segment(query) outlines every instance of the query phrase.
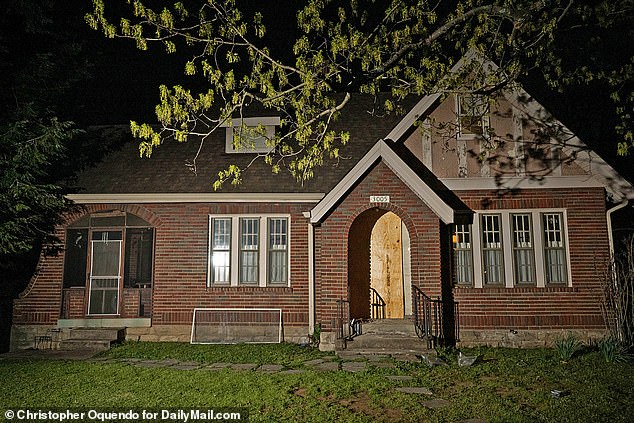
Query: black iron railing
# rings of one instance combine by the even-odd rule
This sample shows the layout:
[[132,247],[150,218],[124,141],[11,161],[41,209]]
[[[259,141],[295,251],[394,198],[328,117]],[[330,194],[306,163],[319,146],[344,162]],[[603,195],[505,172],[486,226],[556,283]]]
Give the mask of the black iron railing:
[[348,300],[340,299],[336,301],[337,307],[337,311],[335,324],[335,328],[337,335],[337,340],[350,339],[351,335],[350,318],[350,304]]
[[453,320],[453,334],[449,334],[455,341],[459,341],[459,312],[458,303],[453,302],[452,314],[448,314],[448,304],[444,304],[440,298],[433,299],[426,295],[421,289],[414,285],[411,286],[414,294],[414,323],[416,332],[419,338],[427,340],[429,349],[445,345],[447,342],[448,329],[445,325],[450,324]]
[[371,319],[385,319],[385,313],[386,303],[380,295],[374,288],[370,287],[370,307]]

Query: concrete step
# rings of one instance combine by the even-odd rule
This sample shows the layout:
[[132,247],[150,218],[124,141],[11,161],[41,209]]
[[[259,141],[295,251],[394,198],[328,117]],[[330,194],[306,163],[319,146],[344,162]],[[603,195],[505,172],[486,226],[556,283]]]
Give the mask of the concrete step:
[[346,350],[382,349],[399,351],[399,350],[411,352],[412,351],[421,351],[427,349],[427,343],[426,341],[415,336],[383,335],[375,334],[364,334],[353,338],[352,340],[346,341]]
[[69,338],[60,340],[59,349],[67,351],[78,350],[88,350],[101,351],[109,349],[113,345],[123,341],[125,338],[125,329],[111,328],[72,328],[69,333]]
[[125,337],[125,330],[116,328],[74,328],[70,330],[70,334],[69,339],[93,340],[94,339],[113,340],[122,341]]
[[65,351],[89,350],[94,351],[104,351],[109,349],[112,345],[116,344],[116,341],[108,340],[95,340],[73,339],[68,339],[60,342],[59,349]]
[[414,324],[412,320],[408,319],[379,319],[362,322],[362,333],[365,334],[400,335],[416,337],[416,334]]

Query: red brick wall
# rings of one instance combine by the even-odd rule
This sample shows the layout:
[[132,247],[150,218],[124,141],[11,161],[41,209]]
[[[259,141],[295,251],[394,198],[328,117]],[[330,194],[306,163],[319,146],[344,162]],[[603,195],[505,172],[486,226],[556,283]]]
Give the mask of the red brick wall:
[[[191,324],[193,307],[244,307],[283,308],[284,324],[306,326],[308,322],[308,285],[307,220],[301,213],[310,210],[311,204],[276,203],[271,204],[245,203],[229,204],[219,203],[215,204],[149,204],[142,207],[134,205],[91,205],[86,207],[86,214],[99,210],[118,209],[136,214],[154,225],[156,232],[152,316],[152,325],[175,324]],[[207,273],[208,225],[210,214],[290,214],[291,248],[290,287],[207,287]],[[60,314],[62,293],[63,267],[63,253],[55,257],[43,257],[39,271],[23,294],[14,304],[14,324],[55,324]],[[131,307],[138,307],[138,301],[129,302],[124,292],[125,301],[122,315],[133,315]],[[72,317],[77,318],[78,302],[73,302]],[[58,235],[64,243],[64,230],[58,230]],[[69,222],[82,216],[74,215]]]
[[[162,219],[163,225],[156,235],[152,325],[191,323],[193,307],[209,307],[282,308],[285,325],[308,325],[308,280],[307,219],[301,214],[312,207],[308,204],[251,204],[247,203],[229,204],[180,204],[156,206],[152,208]],[[290,214],[291,256],[290,287],[207,287],[208,215],[213,214],[231,215],[240,214]]]
[[[63,264],[63,253],[56,256],[46,256],[42,252],[35,273],[26,289],[20,295],[18,299],[14,300],[13,315],[13,324],[37,324],[50,325],[56,323],[61,311],[62,286]],[[59,229],[55,234],[61,240],[62,246],[65,241],[65,232]]]
[[[87,206],[86,212],[116,208],[137,214],[156,226],[153,303],[153,325],[190,324],[194,307],[282,307],[286,325],[306,326],[308,322],[308,282],[307,219],[301,214],[311,208],[310,204],[219,203],[215,204],[150,204],[142,206],[114,205]],[[490,191],[465,191],[457,193],[469,206],[476,210],[556,208],[566,208],[569,247],[572,269],[572,287],[523,288],[454,288],[454,297],[460,303],[461,327],[465,329],[507,328],[599,328],[603,326],[599,304],[601,267],[607,261],[608,243],[603,188],[588,189],[526,190],[517,195],[498,198]],[[411,241],[412,283],[420,287],[430,296],[440,296],[441,277],[440,254],[440,220],[384,163],[378,163],[351,191],[315,231],[315,270],[316,320],[325,331],[331,330],[336,313],[336,299],[348,299],[348,233],[357,216],[377,206],[399,215],[409,232]],[[291,214],[291,287],[207,287],[208,214],[276,214]],[[60,314],[62,292],[63,254],[56,257],[43,257],[31,284],[14,304],[14,324],[55,324]],[[390,195],[390,203],[379,205],[369,203],[369,195]],[[64,231],[56,233],[64,243]]]
[[[376,207],[391,211],[400,217],[409,231],[412,269],[412,283],[420,287],[429,295],[440,295],[441,270],[440,265],[440,219],[381,161],[360,181],[316,230],[316,245],[319,246],[316,256],[316,321],[321,324],[323,331],[333,330],[333,324],[336,317],[336,299],[348,299],[348,234],[355,219],[362,213]],[[390,195],[390,203],[378,205],[370,203],[370,195]]]
[[529,287],[507,288],[500,287],[468,288],[454,288],[455,300],[460,303],[460,322],[463,329],[497,328],[501,329],[604,328],[600,307],[601,290],[600,283],[609,255],[604,190],[600,188],[584,189],[539,189],[523,190],[520,194],[496,197],[494,193],[483,191],[466,191],[457,193],[468,206],[477,210],[559,208],[567,209],[567,225],[571,267],[572,287]]

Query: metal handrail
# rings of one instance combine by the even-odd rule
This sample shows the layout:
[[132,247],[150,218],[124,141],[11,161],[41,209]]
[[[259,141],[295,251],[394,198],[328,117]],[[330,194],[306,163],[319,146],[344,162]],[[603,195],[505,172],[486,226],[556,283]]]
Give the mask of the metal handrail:
[[386,303],[376,289],[370,287],[370,310],[372,319],[385,319],[385,313]]
[[336,300],[337,310],[335,325],[336,333],[337,340],[349,339],[351,335],[350,330],[350,302],[347,300],[341,299]]
[[[414,323],[416,332],[419,338],[428,340],[428,348],[433,348],[437,346],[442,345],[446,342],[445,335],[445,326],[444,315],[447,305],[439,298],[434,299],[426,295],[419,287],[412,285],[412,290],[414,294]],[[459,303],[453,302],[453,310],[454,332],[455,341],[459,341]]]

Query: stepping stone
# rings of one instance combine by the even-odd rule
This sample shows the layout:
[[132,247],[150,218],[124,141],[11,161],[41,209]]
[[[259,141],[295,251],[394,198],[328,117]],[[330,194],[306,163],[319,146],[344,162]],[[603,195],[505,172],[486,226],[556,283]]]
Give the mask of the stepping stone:
[[390,375],[389,375],[385,377],[388,378],[386,379],[397,381],[408,381],[413,379],[413,377],[411,376]]
[[375,367],[378,368],[392,369],[396,367],[394,363],[386,362],[370,362],[370,365]]
[[230,367],[235,370],[252,370],[259,366],[257,364],[247,363],[240,363],[238,364],[232,364]]
[[156,361],[152,361],[148,360],[149,361],[143,361],[135,363],[132,364],[136,366],[137,367],[147,368],[166,367],[161,363]]
[[394,360],[402,362],[420,362],[419,358],[412,354],[400,354],[398,355],[394,355],[393,358]]
[[181,363],[181,362],[175,359],[162,359],[164,360],[159,360],[158,362],[165,366],[170,366]]
[[266,372],[276,372],[280,371],[284,369],[284,365],[270,364],[265,364],[260,366],[257,370],[259,371]]
[[421,402],[422,405],[428,408],[435,409],[440,408],[451,405],[451,402],[446,400],[440,399],[432,399],[434,400],[429,400]]
[[353,372],[357,372],[365,370],[366,366],[366,362],[345,362],[343,363],[342,364],[342,370],[344,371]]
[[324,363],[325,360],[321,359],[314,359],[304,362],[303,364],[308,366],[312,366]]
[[341,351],[337,353],[338,357],[345,360],[363,359],[365,358],[362,354],[352,351]]
[[380,362],[389,359],[389,356],[387,355],[366,355],[365,357],[368,361],[373,363],[378,362]]
[[395,388],[395,390],[400,392],[412,394],[432,395],[432,393],[430,389],[425,387],[397,387],[399,388]]
[[305,372],[304,370],[298,369],[289,369],[287,370],[281,371],[277,374],[300,374]]
[[315,366],[316,369],[322,371],[335,371],[339,370],[339,363],[337,362],[324,362],[326,363],[322,363]]
[[208,366],[208,368],[216,369],[220,369],[230,367],[231,365],[231,363],[218,362],[219,363],[213,363]]

